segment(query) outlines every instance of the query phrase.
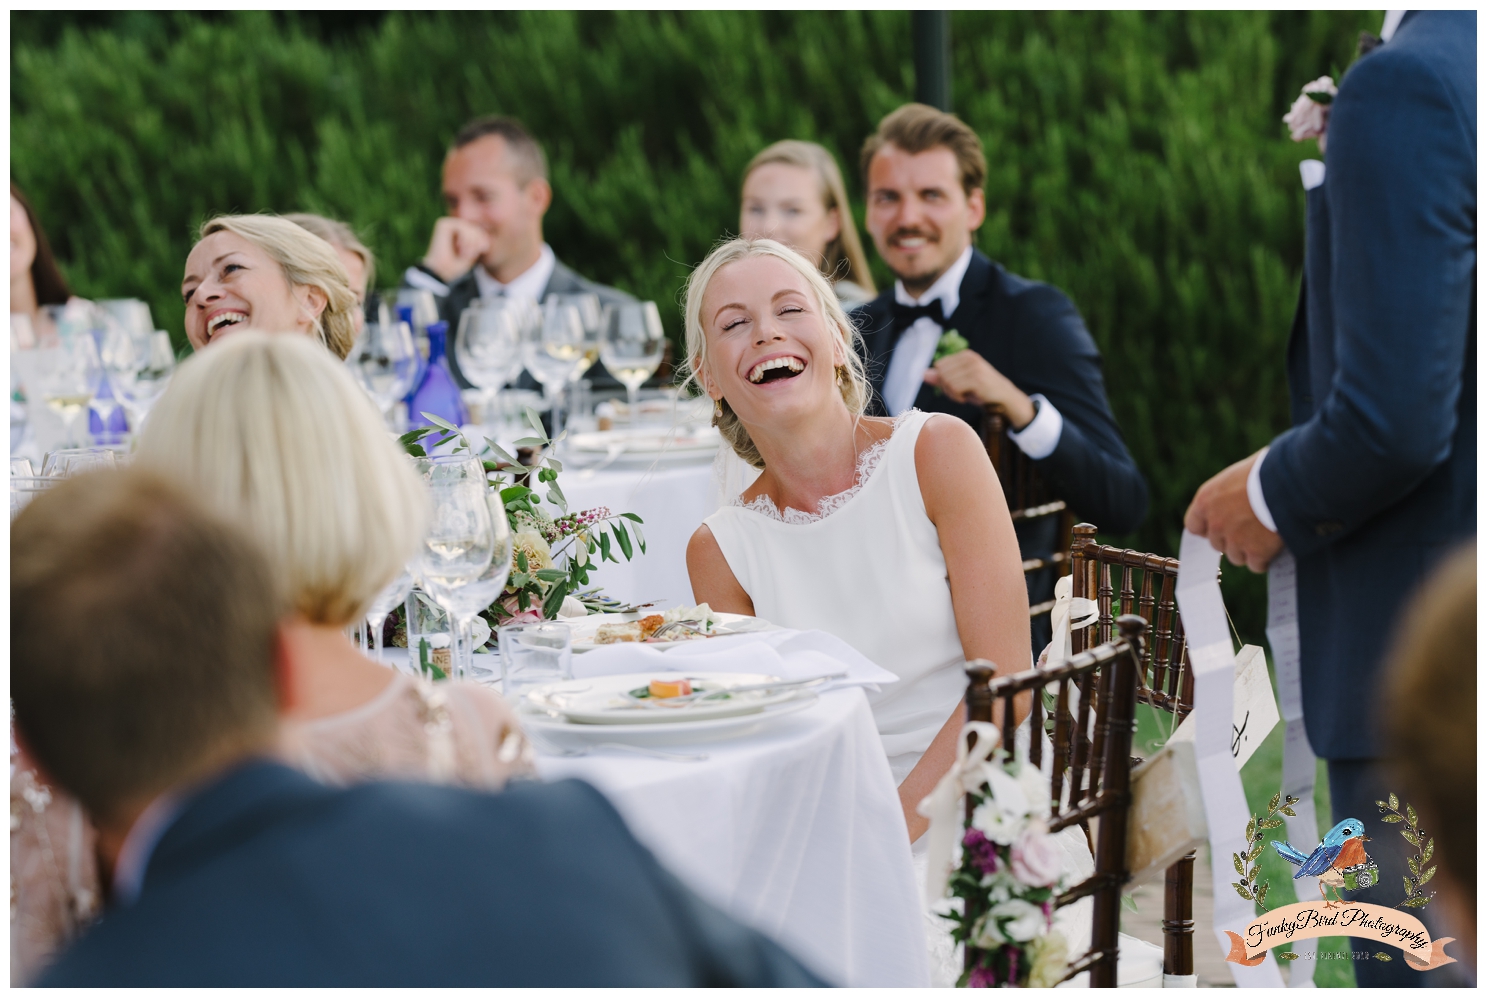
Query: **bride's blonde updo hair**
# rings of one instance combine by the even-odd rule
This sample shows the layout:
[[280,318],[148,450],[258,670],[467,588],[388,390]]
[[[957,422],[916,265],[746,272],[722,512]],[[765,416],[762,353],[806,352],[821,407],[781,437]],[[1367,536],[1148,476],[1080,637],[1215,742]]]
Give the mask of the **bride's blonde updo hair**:
[[[690,275],[686,284],[684,313],[688,376],[684,385],[702,389],[701,373],[707,363],[708,347],[701,315],[703,298],[713,277],[725,266],[749,258],[769,256],[782,260],[798,272],[808,285],[826,322],[836,328],[842,340],[844,360],[837,368],[837,387],[848,410],[855,418],[865,412],[871,394],[860,351],[861,335],[844,311],[839,299],[818,268],[798,253],[775,240],[737,238],[718,245]],[[740,457],[754,467],[763,469],[764,461],[747,430],[724,397],[721,401],[721,415],[714,420],[723,437]]]

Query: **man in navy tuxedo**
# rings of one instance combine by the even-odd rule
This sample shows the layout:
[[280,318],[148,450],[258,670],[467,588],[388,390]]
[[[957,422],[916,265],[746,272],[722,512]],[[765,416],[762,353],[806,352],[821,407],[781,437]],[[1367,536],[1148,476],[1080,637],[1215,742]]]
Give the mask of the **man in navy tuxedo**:
[[[875,393],[873,414],[896,415],[910,408],[953,414],[978,427],[988,405],[1001,405],[1011,425],[1011,437],[1053,489],[1081,517],[1114,534],[1132,531],[1141,523],[1147,508],[1147,486],[1125,445],[1106,398],[1099,353],[1074,304],[1057,288],[1013,275],[972,247],[973,234],[985,218],[985,157],[978,135],[958,118],[925,105],[907,104],[886,117],[863,147],[862,166],[867,194],[866,225],[882,258],[897,277],[895,286],[853,313],[862,332]],[[1057,540],[1057,522],[1047,518],[1017,525],[1023,558],[1048,558]],[[934,353],[943,331],[955,328],[970,348],[934,362]],[[1048,569],[1028,577],[1030,604],[1051,598],[1054,576]],[[1046,618],[1033,634],[1036,651],[1048,641]]]
[[[1307,246],[1302,293],[1287,354],[1293,426],[1261,451],[1223,471],[1197,491],[1185,523],[1235,562],[1263,572],[1284,547],[1295,558],[1302,689],[1307,735],[1316,754],[1328,760],[1333,817],[1370,818],[1387,790],[1373,763],[1380,753],[1378,670],[1398,609],[1434,563],[1476,526],[1475,191],[1476,165],[1476,12],[1389,12],[1382,43],[1352,65],[1330,107],[1325,163],[1303,164],[1307,202]],[[1357,962],[1359,985],[1421,985],[1422,977],[1395,960]]]
[[57,986],[801,986],[821,983],[778,946],[709,907],[660,867],[598,792],[582,782],[528,783],[495,795],[424,784],[372,783],[344,790],[323,787],[272,759],[280,698],[277,627],[281,606],[265,561],[248,542],[160,480],[129,470],[82,476],[37,499],[14,522],[12,538],[12,687],[16,737],[47,780],[71,792],[95,819],[100,866],[111,897],[104,916],[46,971],[40,983]]

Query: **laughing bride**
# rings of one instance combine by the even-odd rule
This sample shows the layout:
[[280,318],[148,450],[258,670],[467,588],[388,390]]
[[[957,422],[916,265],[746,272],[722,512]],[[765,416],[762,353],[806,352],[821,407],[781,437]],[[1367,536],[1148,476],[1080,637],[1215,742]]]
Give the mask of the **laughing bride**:
[[915,809],[951,765],[963,717],[964,661],[988,658],[1006,675],[1029,667],[1028,603],[1016,538],[998,479],[976,433],[959,418],[909,411],[894,419],[863,417],[869,391],[852,325],[817,268],[776,241],[738,239],[716,247],[689,279],[685,308],[687,352],[691,376],[714,402],[714,422],[737,454],[763,473],[742,493],[706,520],[690,541],[687,558],[695,598],[718,610],[760,616],[782,626],[830,631],[900,678],[868,699],[893,772],[911,841],[928,826]]

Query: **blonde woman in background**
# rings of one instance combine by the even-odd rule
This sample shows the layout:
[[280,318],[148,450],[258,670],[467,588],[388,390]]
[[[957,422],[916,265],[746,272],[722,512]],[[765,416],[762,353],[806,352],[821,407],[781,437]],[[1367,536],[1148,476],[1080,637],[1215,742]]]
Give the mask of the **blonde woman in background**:
[[186,263],[182,286],[187,337],[197,351],[233,332],[251,328],[275,333],[294,332],[316,339],[341,360],[349,353],[356,334],[357,300],[346,269],[332,245],[293,222],[274,215],[219,216],[205,223]]
[[348,274],[350,287],[355,297],[357,308],[352,312],[356,332],[359,336],[364,323],[366,297],[375,280],[375,259],[373,253],[358,237],[347,223],[310,213],[290,213],[282,217],[328,242],[336,252]]
[[829,151],[816,143],[786,139],[768,146],[750,161],[743,179],[739,236],[748,239],[768,238],[782,242],[817,264],[847,309],[872,299],[877,295],[854,221],[839,166]]
[[[339,785],[372,778],[428,780],[496,790],[512,777],[532,775],[532,752],[512,712],[494,691],[456,681],[432,686],[363,657],[343,632],[414,555],[426,520],[426,493],[413,468],[384,430],[379,414],[345,368],[306,338],[243,332],[185,362],[154,410],[138,445],[136,461],[181,485],[245,529],[266,551],[290,613],[280,628],[281,661],[287,677],[282,750],[287,760],[320,781]],[[92,829],[75,803],[47,787],[21,762],[12,781],[12,983],[25,982],[98,911],[100,878],[91,850]]]

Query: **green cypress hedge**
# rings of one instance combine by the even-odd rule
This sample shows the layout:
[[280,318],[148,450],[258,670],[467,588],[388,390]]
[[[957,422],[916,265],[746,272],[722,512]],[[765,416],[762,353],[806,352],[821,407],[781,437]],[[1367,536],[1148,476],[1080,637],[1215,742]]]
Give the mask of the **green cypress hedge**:
[[[60,15],[12,14],[11,176],[31,197],[78,292],[93,297],[136,296],[149,300],[158,323],[183,341],[178,285],[195,226],[216,212],[314,210],[351,221],[379,254],[383,284],[421,256],[439,205],[439,168],[448,137],[473,114],[496,111],[520,116],[547,146],[556,194],[546,233],[560,256],[585,274],[661,302],[671,333],[680,332],[676,296],[689,267],[736,224],[740,168],[764,144],[783,137],[813,138],[838,153],[861,215],[855,153],[880,116],[913,96],[911,40],[907,13],[502,13],[390,14],[353,33],[328,38],[305,21],[265,14],[127,16],[105,29],[49,31]],[[1302,251],[1302,198],[1296,164],[1316,148],[1290,143],[1279,119],[1304,82],[1349,63],[1359,30],[1378,30],[1379,12],[1109,13],[956,12],[952,17],[955,110],[984,137],[990,166],[981,248],[1016,272],[1061,286],[1081,308],[1105,356],[1112,404],[1154,497],[1145,528],[1120,542],[1174,553],[1185,503],[1206,476],[1257,448],[1288,423],[1282,352],[1295,302]],[[1263,628],[1263,588],[1248,573],[1230,569],[1230,602],[1247,639]]]

